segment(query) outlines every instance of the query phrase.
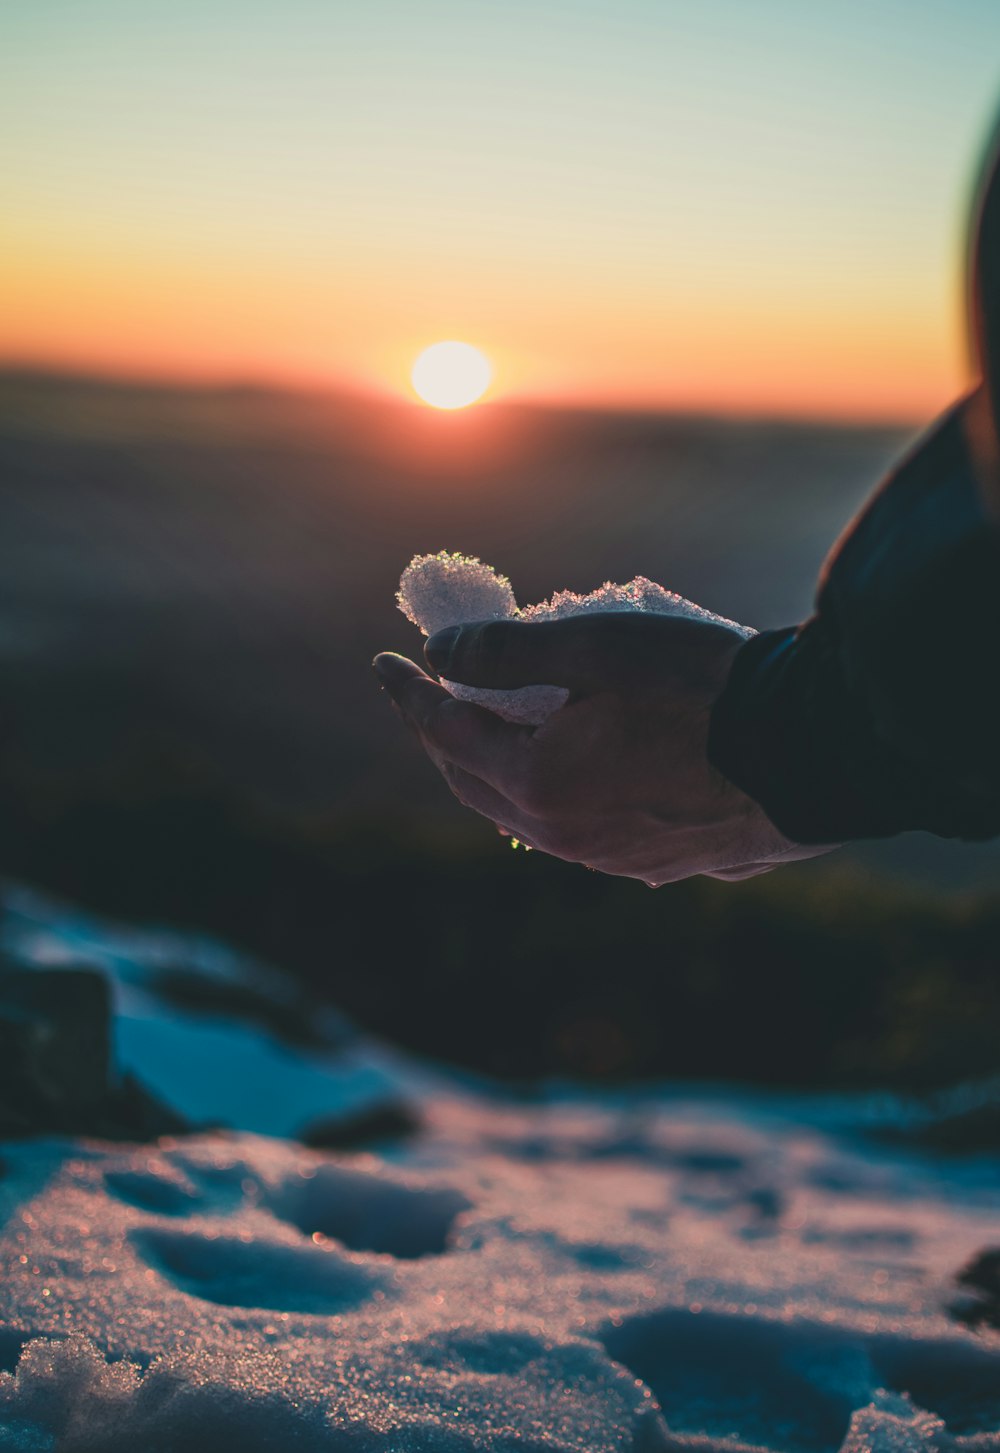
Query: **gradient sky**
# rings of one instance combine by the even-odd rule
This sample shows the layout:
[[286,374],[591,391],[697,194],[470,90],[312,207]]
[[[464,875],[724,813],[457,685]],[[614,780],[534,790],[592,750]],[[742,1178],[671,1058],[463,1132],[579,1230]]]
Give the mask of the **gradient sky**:
[[343,384],[403,392],[410,358],[435,338],[460,337],[480,345],[497,365],[496,393],[609,404],[918,419],[937,411],[965,382],[961,279],[964,219],[978,150],[1000,97],[1000,0],[703,0],[697,4],[660,0],[364,0],[13,0],[0,8],[0,147],[4,200],[0,231],[0,359],[132,373]]

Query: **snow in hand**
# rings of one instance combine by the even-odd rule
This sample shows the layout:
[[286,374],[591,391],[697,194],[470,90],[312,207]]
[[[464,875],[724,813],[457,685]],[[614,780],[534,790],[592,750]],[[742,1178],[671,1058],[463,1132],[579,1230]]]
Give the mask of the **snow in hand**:
[[[563,590],[537,605],[519,608],[509,580],[476,558],[443,551],[435,555],[415,555],[401,577],[397,600],[402,612],[428,636],[448,626],[501,619],[542,621],[585,613],[639,611],[721,622],[749,637],[754,631],[721,617],[641,576],[622,586],[609,581],[586,596]],[[511,721],[538,725],[567,700],[568,691],[556,685],[527,686],[515,691],[486,690],[443,681],[448,690],[459,699],[476,701]]]
[[[589,1095],[562,1090],[531,1104],[462,1083],[356,1035],[339,1049],[281,1052],[264,1031],[221,1020],[207,1042],[205,1021],[156,997],[154,968],[185,948],[97,923],[22,890],[11,891],[3,924],[5,953],[40,973],[85,953],[116,979],[118,1052],[129,1070],[151,1066],[160,1095],[202,1083],[207,1097],[220,1052],[268,1094],[228,1099],[232,1128],[138,1146],[52,1139],[5,1144],[1,1188],[6,1274],[0,1287],[1,1345],[9,1372],[0,1375],[0,1447],[34,1453],[284,1453],[284,1449],[364,1453],[730,1453],[751,1447],[782,1453],[996,1453],[1000,1448],[1000,1336],[971,1331],[956,1315],[959,1269],[998,1238],[1000,1169],[994,1161],[943,1162],[875,1145],[868,1132],[900,1116],[891,1102],[678,1091]],[[423,1131],[383,1154],[321,1154],[271,1132],[314,1115],[321,1084],[328,1112],[392,1090],[419,1107]],[[187,957],[209,974],[238,976],[239,956],[190,942]]]

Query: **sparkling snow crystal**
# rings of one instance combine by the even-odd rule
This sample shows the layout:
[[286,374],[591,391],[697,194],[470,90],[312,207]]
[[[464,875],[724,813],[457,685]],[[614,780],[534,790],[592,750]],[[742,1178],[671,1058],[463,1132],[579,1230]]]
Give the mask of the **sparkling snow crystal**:
[[854,1412],[841,1453],[933,1453],[948,1439],[943,1419],[915,1406],[907,1394],[895,1394],[879,1388],[874,1394],[871,1404]]
[[[328,1070],[329,1109],[350,1110],[355,1095],[336,1067],[369,1067],[420,1109],[420,1130],[388,1152],[330,1153],[246,1130],[163,1138],[157,1145],[18,1138],[0,1144],[0,1451],[11,1453],[759,1453],[1000,1453],[1000,1336],[954,1315],[962,1266],[997,1243],[1000,1167],[996,1157],[935,1159],[871,1134],[907,1124],[912,1110],[883,1093],[871,1097],[649,1086],[596,1093],[551,1084],[540,1098],[509,1096],[358,1036],[336,1048],[286,1047],[287,1058]],[[166,946],[184,962],[227,963],[233,983],[259,983],[258,967],[203,940],[111,925],[22,889],[7,889],[0,950],[41,974],[87,945],[115,981],[115,1039],[137,1013],[166,1026],[175,1084],[216,1047],[202,1044],[200,1016],[160,996]],[[246,1126],[294,1091],[274,1056],[241,1062]]]
[[[442,551],[435,555],[416,555],[402,574],[397,599],[400,608],[427,636],[451,625],[501,619],[540,621],[584,613],[640,611],[712,621],[728,625],[749,638],[753,631],[715,614],[641,576],[624,585],[608,582],[585,596],[566,590],[553,593],[551,599],[525,608],[518,607],[509,580],[476,558]],[[527,686],[514,691],[499,691],[474,688],[443,680],[442,684],[457,698],[476,701],[512,721],[538,725],[565,702],[569,692],[556,685]]]

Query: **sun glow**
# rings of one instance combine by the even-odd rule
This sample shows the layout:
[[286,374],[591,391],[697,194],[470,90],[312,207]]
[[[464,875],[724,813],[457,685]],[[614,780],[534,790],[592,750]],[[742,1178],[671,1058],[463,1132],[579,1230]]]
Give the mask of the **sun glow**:
[[482,352],[471,345],[460,341],[442,341],[429,346],[416,358],[411,371],[411,383],[418,396],[426,403],[438,409],[451,410],[464,408],[480,399],[492,381],[493,371],[489,361]]

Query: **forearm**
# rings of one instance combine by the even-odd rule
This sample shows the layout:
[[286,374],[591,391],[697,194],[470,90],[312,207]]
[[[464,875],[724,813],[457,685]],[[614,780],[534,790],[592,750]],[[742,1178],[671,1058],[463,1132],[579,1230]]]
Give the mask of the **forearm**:
[[708,751],[713,764],[760,805],[783,834],[803,844],[888,836],[911,828],[973,840],[1000,834],[1000,537],[990,492],[996,483],[969,443],[969,425],[979,394],[946,417],[886,482],[833,554],[823,573],[815,616],[802,627],[757,636],[742,648],[712,717]]

